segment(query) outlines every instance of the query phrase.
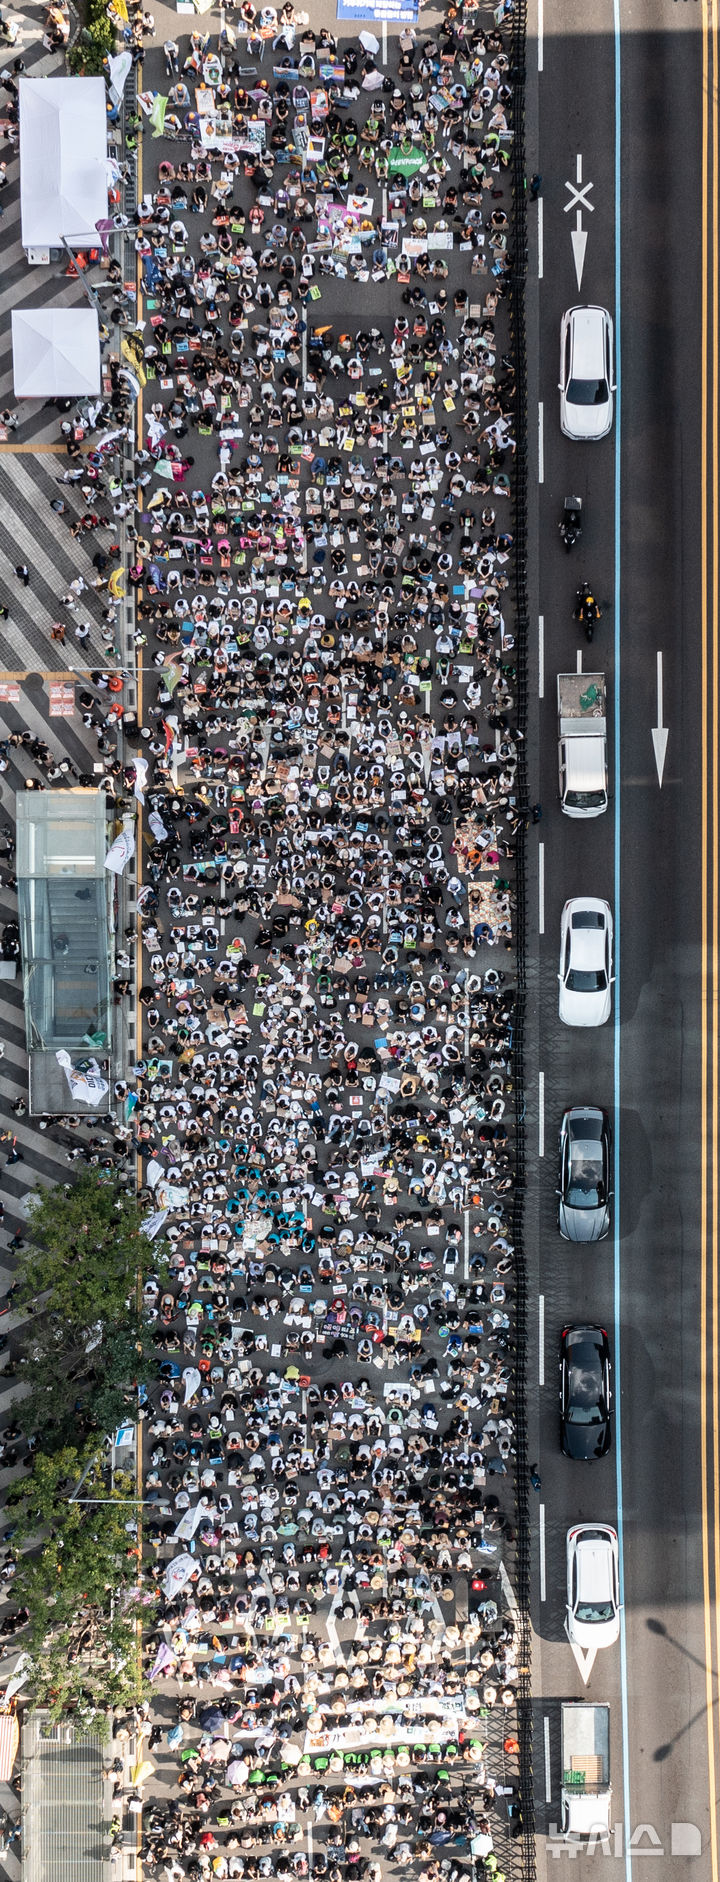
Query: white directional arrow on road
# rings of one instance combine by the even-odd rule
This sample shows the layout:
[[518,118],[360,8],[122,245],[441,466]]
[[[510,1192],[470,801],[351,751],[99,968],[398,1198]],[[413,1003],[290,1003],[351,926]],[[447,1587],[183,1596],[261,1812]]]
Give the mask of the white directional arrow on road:
[[581,219],[581,211],[577,210],[576,227],[571,233],[571,237],[578,290],[581,286],[587,240],[587,231],[583,230]]
[[591,1647],[585,1652],[576,1644],[570,1641],[569,1644],[579,1672],[584,1685],[587,1686],[595,1661],[598,1651],[597,1647]]
[[652,728],[652,736],[659,786],[662,787],[663,776],[669,730],[663,724],[663,657],[662,652],[657,652],[657,725]]
[[576,207],[576,227],[571,232],[571,237],[578,290],[581,285],[587,240],[587,232],[582,225],[582,211],[583,207],[590,213],[594,213],[594,206],[588,198],[593,186],[592,182],[583,184],[583,163],[582,154],[578,153],[576,160],[576,181],[574,185],[567,180],[565,186],[569,193],[569,202],[564,206],[565,214]]

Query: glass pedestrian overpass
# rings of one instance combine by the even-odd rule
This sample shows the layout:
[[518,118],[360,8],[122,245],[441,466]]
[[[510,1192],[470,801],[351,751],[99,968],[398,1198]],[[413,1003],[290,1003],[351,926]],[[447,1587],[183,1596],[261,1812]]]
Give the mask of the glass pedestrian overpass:
[[101,791],[70,788],[17,797],[17,875],[24,1011],[29,1067],[29,1109],[33,1115],[108,1109],[108,1093],[101,1094],[91,1108],[78,1098],[89,1062],[93,1060],[103,1075],[96,1086],[106,1082],[111,1045],[112,895],[116,878],[105,869],[108,834],[106,799]]

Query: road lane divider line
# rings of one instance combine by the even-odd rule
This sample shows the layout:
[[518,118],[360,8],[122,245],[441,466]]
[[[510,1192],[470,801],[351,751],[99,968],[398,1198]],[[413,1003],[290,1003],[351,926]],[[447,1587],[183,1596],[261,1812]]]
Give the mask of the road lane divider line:
[[538,900],[539,934],[543,935],[545,931],[545,878],[544,855],[544,843],[539,843],[538,848]]
[[542,1604],[546,1601],[546,1543],[545,1520],[545,1505],[541,1502],[539,1508],[539,1578],[540,1600]]
[[541,1387],[545,1385],[545,1296],[540,1294],[538,1300],[538,1380]]
[[[720,1664],[720,1612],[717,1605],[720,1588],[720,1428],[717,1411],[720,1401],[720,1358],[718,1336],[720,1314],[718,1291],[718,1244],[720,1201],[718,1166],[719,1099],[718,1090],[719,1064],[718,1013],[719,980],[717,955],[718,939],[719,860],[717,852],[720,756],[714,715],[711,736],[711,785],[709,831],[709,853],[711,860],[711,907],[710,957],[712,968],[710,995],[712,1027],[711,1042],[711,1117],[710,1124],[712,1329],[712,1473],[714,1557],[713,1605],[715,1620],[715,1675]],[[719,174],[717,85],[718,81],[718,0],[712,0],[711,14],[712,178],[710,306],[712,311],[711,376],[712,444],[711,514],[712,518],[711,571],[711,662],[709,700],[717,701],[720,667],[718,634],[720,613],[720,551],[717,506],[720,495],[719,457],[720,419],[717,409],[719,374],[718,230]],[[713,1707],[713,1765],[716,1789],[718,1767],[717,1716]],[[717,1831],[716,1827],[713,1874],[717,1873]]]
[[621,1612],[620,1655],[622,1782],[626,1882],[632,1882],[630,1746],[627,1634],[625,1625],[624,1586],[624,1497],[622,1443],[622,1308],[620,1144],[621,1090],[621,800],[621,703],[622,688],[621,595],[622,412],[622,66],[621,0],[613,0],[614,72],[614,286],[616,349],[616,407],[614,449],[614,910],[616,952],[613,1027],[614,1163],[615,1200],[613,1266],[615,1391],[615,1472]]
[[[720,1230],[719,1172],[717,1167],[720,1114],[718,1087],[720,1059],[718,1033],[718,911],[719,873],[717,856],[720,784],[720,756],[714,710],[719,678],[720,560],[717,506],[720,495],[719,457],[720,425],[717,409],[719,337],[718,240],[719,159],[718,138],[718,3],[711,0],[710,83],[709,94],[712,100],[710,144],[711,204],[708,307],[711,320],[711,340],[707,355],[710,407],[712,411],[710,511],[712,517],[709,580],[711,603],[708,642],[708,692],[706,718],[710,726],[709,791],[707,828],[711,900],[707,934],[708,954],[708,1015],[710,1023],[710,1126],[708,1134],[710,1181],[710,1256],[712,1375],[712,1400],[709,1410],[712,1433],[711,1525],[714,1541],[711,1601],[714,1614],[714,1652],[709,1659],[715,1687],[720,1663],[720,1614],[717,1607],[720,1588],[720,1435],[719,1416],[720,1392],[718,1235]],[[712,1757],[710,1785],[713,1815],[711,1860],[714,1882],[718,1874],[718,1834],[716,1798],[719,1778],[718,1731],[715,1691],[711,1703]]]
[[551,1765],[550,1754],[550,1725],[549,1716],[545,1715],[543,1719],[544,1758],[545,1774],[545,1802],[549,1805],[552,1801]]
[[581,674],[583,670],[583,659],[582,650],[581,648],[577,650],[576,663],[576,671]]
[[709,449],[709,205],[710,133],[709,110],[710,86],[710,0],[702,0],[701,175],[701,702],[701,1184],[700,1231],[701,1287],[700,1316],[701,1454],[701,1517],[706,1696],[706,1721],[711,1868],[712,1882],[718,1882],[717,1820],[716,1797],[717,1793],[712,1636],[713,1591],[710,1556],[708,1416],[715,1411],[715,1376],[710,1406],[707,1359],[710,1249],[716,1266],[716,1227],[709,1217],[708,1145],[709,1141],[709,1034],[710,1015],[708,957],[711,940],[708,892],[708,855],[710,831],[708,728],[709,722],[709,630],[708,597],[709,558],[708,507],[711,496],[708,487]]
[[544,406],[542,401],[538,406],[538,481],[541,486],[544,482]]
[[544,257],[544,224],[543,201],[542,194],[537,198],[537,210],[538,218],[537,222],[538,276],[539,281],[543,279]]
[[538,695],[540,699],[544,699],[545,667],[544,638],[544,616],[539,614],[538,621]]
[[538,1158],[544,1157],[545,1151],[545,1073],[540,1071],[538,1077]]
[[537,13],[537,58],[538,72],[541,73],[544,68],[544,0],[538,0]]

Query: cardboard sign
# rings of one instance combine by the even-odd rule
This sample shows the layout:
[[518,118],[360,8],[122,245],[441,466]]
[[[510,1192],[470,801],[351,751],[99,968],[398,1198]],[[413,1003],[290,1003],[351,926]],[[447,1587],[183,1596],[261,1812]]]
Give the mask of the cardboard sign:
[[69,718],[73,716],[75,708],[75,688],[73,683],[49,683],[49,717],[54,718],[58,717]]

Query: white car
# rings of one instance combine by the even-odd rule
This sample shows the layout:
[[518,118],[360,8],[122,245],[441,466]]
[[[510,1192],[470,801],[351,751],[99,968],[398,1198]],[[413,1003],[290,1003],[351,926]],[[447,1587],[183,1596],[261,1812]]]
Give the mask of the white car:
[[613,922],[607,901],[592,897],[576,897],[566,901],[561,918],[559,1017],[564,1024],[580,1027],[600,1026],[608,1020],[611,1008]]
[[613,324],[609,313],[600,306],[575,306],[565,312],[561,324],[560,373],[560,421],[563,434],[576,441],[594,441],[606,436],[611,429],[613,418]]
[[575,1526],[568,1531],[566,1547],[567,1577],[567,1610],[566,1629],[569,1641],[582,1648],[602,1648],[613,1644],[618,1638],[620,1626],[620,1613],[617,1533],[610,1525],[586,1523]]

